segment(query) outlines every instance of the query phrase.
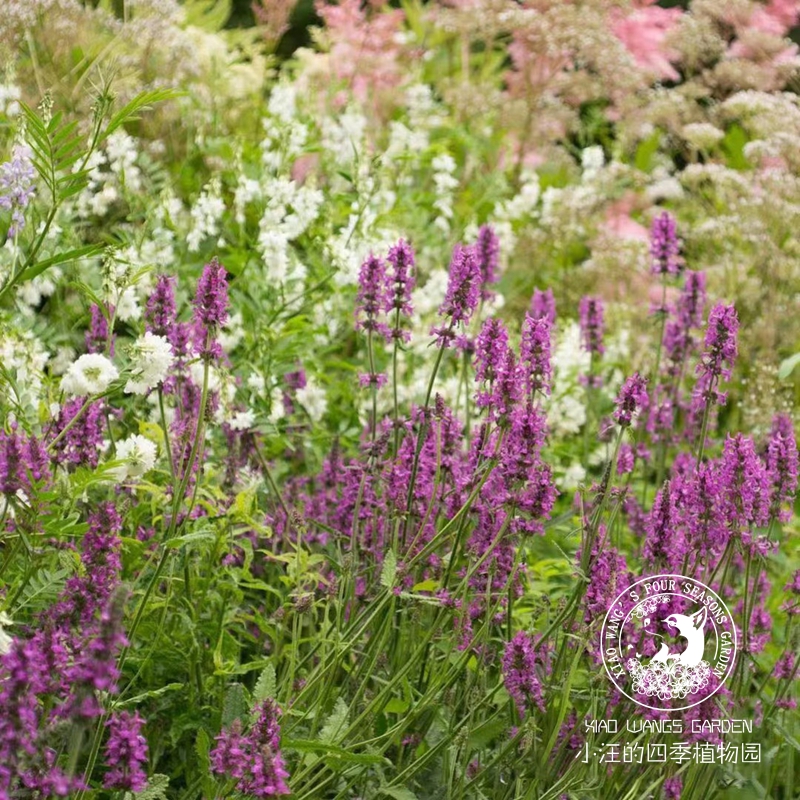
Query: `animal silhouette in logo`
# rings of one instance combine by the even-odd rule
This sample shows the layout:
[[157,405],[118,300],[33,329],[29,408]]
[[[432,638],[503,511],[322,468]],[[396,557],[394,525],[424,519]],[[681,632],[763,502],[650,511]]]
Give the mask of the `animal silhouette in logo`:
[[[707,606],[701,610],[691,615],[671,614],[664,621],[669,627],[677,629],[679,635],[687,640],[687,647],[679,654],[670,654],[660,659],[661,651],[653,658],[665,661],[670,660],[687,667],[696,667],[703,659],[705,644],[704,628],[707,618]],[[661,645],[663,650],[666,645]]]

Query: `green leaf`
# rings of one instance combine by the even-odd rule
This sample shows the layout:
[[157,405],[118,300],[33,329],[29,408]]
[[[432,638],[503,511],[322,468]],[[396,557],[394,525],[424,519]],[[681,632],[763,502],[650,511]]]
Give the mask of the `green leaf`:
[[395,800],[418,800],[417,795],[412,791],[404,787],[382,787],[380,790],[379,795],[391,797]]
[[244,686],[239,683],[234,683],[229,686],[225,697],[222,714],[222,723],[223,727],[228,727],[236,720],[244,720],[248,711],[248,703],[246,702]]
[[721,143],[721,147],[727,157],[727,165],[733,169],[738,170],[745,170],[750,168],[751,166],[744,153],[744,148],[748,141],[748,137],[744,130],[738,125],[735,124],[730,127]]
[[779,379],[783,380],[787,379],[798,365],[800,365],[800,352],[799,352],[785,359],[780,364],[778,373]]
[[393,587],[397,570],[397,558],[394,552],[390,550],[385,555],[380,578],[381,585],[390,589]]
[[54,255],[49,258],[39,261],[29,267],[20,274],[18,280],[23,281],[31,280],[53,266],[70,262],[82,258],[93,257],[102,253],[104,249],[104,245],[100,244],[92,244]]
[[125,800],[167,800],[167,789],[169,785],[169,776],[161,774],[155,774],[149,778],[147,786],[142,791],[133,793],[127,791],[124,796]]
[[273,664],[269,663],[263,670],[260,675],[256,684],[253,695],[253,704],[259,703],[265,700],[275,698],[277,686],[276,671]]
[[644,172],[648,172],[652,169],[654,157],[658,150],[661,140],[661,131],[656,131],[650,136],[641,142],[637,148],[634,160],[634,164],[637,169]]
[[199,771],[203,774],[210,772],[210,764],[209,753],[211,742],[210,737],[206,730],[201,728],[197,732],[195,743],[195,752],[198,758],[198,762]]
[[333,711],[327,719],[319,734],[319,740],[326,744],[338,744],[348,723],[348,705],[342,697],[339,697],[336,702]]
[[64,568],[53,571],[41,569],[32,577],[22,593],[20,607],[31,606],[35,608],[41,608],[53,601],[61,591],[70,572]]
[[319,753],[332,758],[350,763],[392,765],[388,758],[375,754],[365,753],[354,753],[337,746],[325,743],[308,740],[293,740],[283,739],[282,744],[282,749],[303,752]]
[[147,699],[155,698],[170,692],[178,691],[184,689],[184,684],[180,683],[169,683],[162,687],[139,694],[118,703],[116,705],[123,706],[136,705]]
[[112,117],[101,136],[99,141],[102,141],[128,121],[136,119],[138,112],[155,103],[179,96],[184,93],[171,89],[159,89],[143,92],[135,97]]

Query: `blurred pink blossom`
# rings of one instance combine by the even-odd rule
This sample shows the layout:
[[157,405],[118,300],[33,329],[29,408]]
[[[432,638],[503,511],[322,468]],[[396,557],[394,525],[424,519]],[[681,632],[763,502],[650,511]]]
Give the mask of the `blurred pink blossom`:
[[363,9],[360,0],[341,0],[336,6],[325,0],[316,0],[316,11],[325,23],[331,43],[330,60],[337,78],[348,82],[353,95],[361,101],[367,100],[373,92],[392,88],[401,82],[403,75],[399,60],[402,49],[399,34],[405,16],[403,10],[379,10],[384,4],[384,0],[373,0],[369,5],[371,10]]
[[646,228],[631,218],[631,214],[636,204],[636,196],[631,193],[610,204],[606,211],[605,223],[603,227],[605,231],[619,238],[632,240],[649,241],[649,233]]
[[639,0],[632,12],[625,14],[618,10],[612,15],[610,27],[613,33],[623,44],[633,57],[639,67],[659,78],[678,80],[680,76],[671,63],[679,55],[665,45],[665,37],[673,29],[683,12],[677,8],[666,9],[652,5],[656,0]]

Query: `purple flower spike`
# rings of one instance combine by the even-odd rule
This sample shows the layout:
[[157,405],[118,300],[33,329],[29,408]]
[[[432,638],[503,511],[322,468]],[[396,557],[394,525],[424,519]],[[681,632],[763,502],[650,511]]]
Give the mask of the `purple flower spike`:
[[132,715],[124,711],[117,714],[113,714],[107,723],[109,730],[109,738],[105,748],[105,761],[110,770],[106,775],[103,784],[104,788],[141,792],[147,784],[147,776],[142,768],[147,762],[147,743],[141,732],[143,721],[137,712]]
[[390,268],[387,277],[389,285],[389,290],[385,309],[387,313],[394,314],[393,327],[390,334],[393,339],[409,339],[408,333],[401,330],[399,326],[399,316],[410,317],[413,311],[411,303],[411,293],[415,285],[414,271],[415,267],[415,252],[409,243],[402,239],[390,249],[387,258]]
[[477,241],[475,247],[481,275],[481,297],[486,300],[491,298],[495,295],[488,287],[497,282],[499,266],[499,240],[493,228],[488,225],[483,225],[479,230]]
[[613,416],[621,427],[630,427],[634,414],[647,404],[648,398],[645,379],[636,372],[624,382],[616,401],[616,408]]
[[457,244],[451,260],[449,280],[445,298],[439,310],[440,315],[450,319],[449,323],[433,329],[432,333],[437,337],[437,344],[441,347],[449,347],[456,334],[454,330],[459,323],[467,324],[476,308],[480,299],[481,279],[480,265],[474,248]]
[[146,307],[146,330],[160,336],[170,337],[176,321],[175,280],[172,276],[160,275],[157,280],[156,288],[148,299]]
[[356,328],[368,332],[372,331],[388,337],[388,329],[384,323],[380,321],[379,316],[388,304],[389,293],[387,289],[387,278],[385,261],[371,254],[363,263],[359,271],[356,316]]
[[236,780],[236,789],[243,794],[261,797],[290,794],[290,790],[285,781],[288,776],[279,748],[280,730],[278,719],[280,711],[273,701],[267,700],[260,706],[258,718],[246,735],[242,734],[241,724],[237,719],[229,729],[224,731],[216,738],[217,746],[209,753],[213,771]]
[[798,451],[791,419],[788,415],[779,415],[774,419],[766,456],[766,467],[772,486],[770,516],[786,523],[791,516],[790,509],[794,499],[798,481]]
[[536,658],[532,636],[520,630],[506,646],[502,661],[505,687],[516,704],[518,711],[523,715],[534,706],[538,707],[543,713],[545,709],[541,686],[536,671]]
[[551,323],[547,317],[536,318],[528,314],[523,324],[521,339],[521,360],[524,367],[528,394],[532,394],[539,391],[549,394],[551,373]]
[[194,304],[195,308],[194,316],[196,325],[207,330],[222,327],[228,319],[228,290],[226,270],[215,258],[205,266],[197,287]]
[[536,319],[545,318],[549,321],[551,325],[555,325],[556,315],[556,304],[552,289],[542,290],[535,288],[530,305],[530,316]]
[[683,263],[680,257],[680,241],[677,235],[677,224],[675,218],[666,211],[654,218],[650,233],[650,251],[653,259],[652,266],[652,273],[658,275],[679,275]]
[[718,303],[710,312],[704,341],[705,349],[697,367],[698,379],[695,393],[707,402],[713,398],[722,404],[725,400],[725,394],[714,391],[714,386],[720,377],[730,380],[737,355],[737,335],[739,323],[734,306]]
[[606,351],[603,344],[604,328],[604,311],[602,299],[592,296],[584,296],[579,303],[580,325],[584,347],[590,354],[601,355]]

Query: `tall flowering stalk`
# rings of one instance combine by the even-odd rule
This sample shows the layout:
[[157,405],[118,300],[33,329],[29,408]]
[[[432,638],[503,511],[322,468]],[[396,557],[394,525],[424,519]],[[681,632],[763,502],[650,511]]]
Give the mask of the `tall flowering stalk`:
[[696,370],[698,377],[693,396],[693,402],[702,408],[702,421],[696,462],[701,463],[706,439],[710,410],[713,403],[725,404],[727,395],[717,388],[722,377],[729,381],[737,355],[737,337],[739,322],[734,306],[719,303],[712,308],[709,315],[704,342],[704,350]]

